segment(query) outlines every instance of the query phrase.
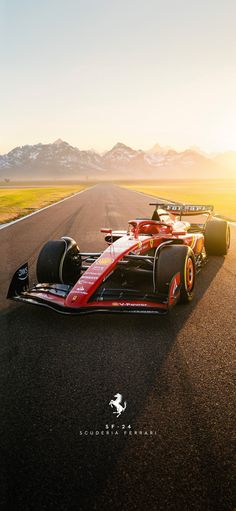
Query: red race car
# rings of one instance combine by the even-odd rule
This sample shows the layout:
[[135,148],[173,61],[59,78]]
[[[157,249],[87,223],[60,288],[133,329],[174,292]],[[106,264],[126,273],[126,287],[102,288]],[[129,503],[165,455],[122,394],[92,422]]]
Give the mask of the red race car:
[[[29,288],[28,263],[23,264],[16,272],[11,282],[7,297],[14,300],[47,307],[64,314],[72,314],[98,312],[133,312],[165,314],[178,302],[186,303],[192,300],[194,292],[196,274],[206,262],[208,255],[226,256],[230,242],[230,229],[226,221],[216,219],[212,216],[213,206],[175,204],[177,203],[154,203],[155,208],[152,218],[129,220],[128,231],[113,231],[109,229],[101,229],[109,246],[101,253],[82,253],[74,240],[68,237],[63,237],[59,240],[49,241],[42,248],[37,261],[37,283]],[[197,218],[200,214],[201,223],[183,221],[184,216]]]

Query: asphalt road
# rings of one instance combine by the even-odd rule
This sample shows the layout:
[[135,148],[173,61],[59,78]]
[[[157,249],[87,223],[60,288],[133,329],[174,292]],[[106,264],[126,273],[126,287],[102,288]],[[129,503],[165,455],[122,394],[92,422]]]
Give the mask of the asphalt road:
[[[235,429],[235,389],[233,385],[233,360],[235,353],[236,321],[236,229],[232,226],[232,247],[226,259],[213,257],[198,276],[196,295],[192,304],[176,307],[168,318],[131,315],[97,315],[78,317],[61,316],[49,310],[7,302],[5,298],[11,275],[20,264],[28,259],[33,277],[37,253],[44,242],[67,234],[77,240],[82,250],[99,250],[105,247],[100,227],[124,228],[130,218],[151,215],[147,196],[106,184],[95,187],[73,198],[0,231],[1,345],[1,441],[2,509],[8,511],[75,510],[232,511],[234,507],[235,465],[233,438]],[[117,419],[108,404],[118,391],[128,403],[125,412]]]

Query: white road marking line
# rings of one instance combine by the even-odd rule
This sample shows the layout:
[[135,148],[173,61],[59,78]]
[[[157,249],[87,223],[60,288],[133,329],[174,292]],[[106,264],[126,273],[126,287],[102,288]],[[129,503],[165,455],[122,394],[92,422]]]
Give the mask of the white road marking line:
[[0,230],[1,230],[15,224],[16,223],[24,220],[43,211],[48,209],[63,202],[72,198],[88,190],[90,190],[96,186],[97,185],[94,185],[92,186],[83,190],[58,201],[54,203],[37,210],[27,215],[21,217],[8,223],[1,225],[0,226]]

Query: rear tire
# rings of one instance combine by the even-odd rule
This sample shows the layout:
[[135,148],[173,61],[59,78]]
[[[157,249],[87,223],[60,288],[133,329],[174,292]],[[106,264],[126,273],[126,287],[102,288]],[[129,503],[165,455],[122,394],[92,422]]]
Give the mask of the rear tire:
[[54,283],[75,284],[81,273],[81,257],[79,253],[79,249],[75,241],[72,238],[66,237],[59,240],[49,241],[44,245],[39,254],[36,269],[37,279],[39,283]]
[[206,224],[204,236],[205,238],[205,248],[208,255],[222,256],[227,254],[230,244],[230,229],[228,224],[226,221],[210,220]]
[[157,262],[155,274],[157,292],[168,294],[169,286],[173,276],[180,271],[180,280],[181,284],[180,295],[180,303],[186,303],[192,300],[194,291],[196,273],[194,253],[191,248],[185,245],[174,245],[163,247],[161,250]]

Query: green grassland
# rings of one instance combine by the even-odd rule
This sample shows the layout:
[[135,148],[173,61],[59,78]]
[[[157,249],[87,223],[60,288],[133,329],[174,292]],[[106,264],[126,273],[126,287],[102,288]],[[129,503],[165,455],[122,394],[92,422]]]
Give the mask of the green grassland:
[[[166,181],[162,180],[153,182],[147,181],[127,182],[115,182],[120,186],[141,192],[151,196],[190,203],[211,204],[215,205],[215,213],[229,219],[236,220],[236,179],[234,180],[190,180]],[[26,183],[19,183],[3,184],[0,188],[0,223],[5,223],[26,215],[38,209],[56,202],[61,199],[72,195],[95,183],[70,183],[66,182],[56,186],[52,183],[41,183],[30,185]]]
[[205,180],[193,181],[189,180],[169,181],[162,181],[150,183],[147,182],[121,183],[126,188],[138,191],[152,196],[180,202],[202,204],[213,204],[215,208],[215,213],[231,220],[236,220],[236,179],[234,180]]
[[40,186],[28,187],[26,188],[21,186],[9,187],[4,186],[0,188],[0,223],[5,223],[26,215],[36,210],[51,204],[80,191],[87,186],[80,184],[74,185],[52,186]]

